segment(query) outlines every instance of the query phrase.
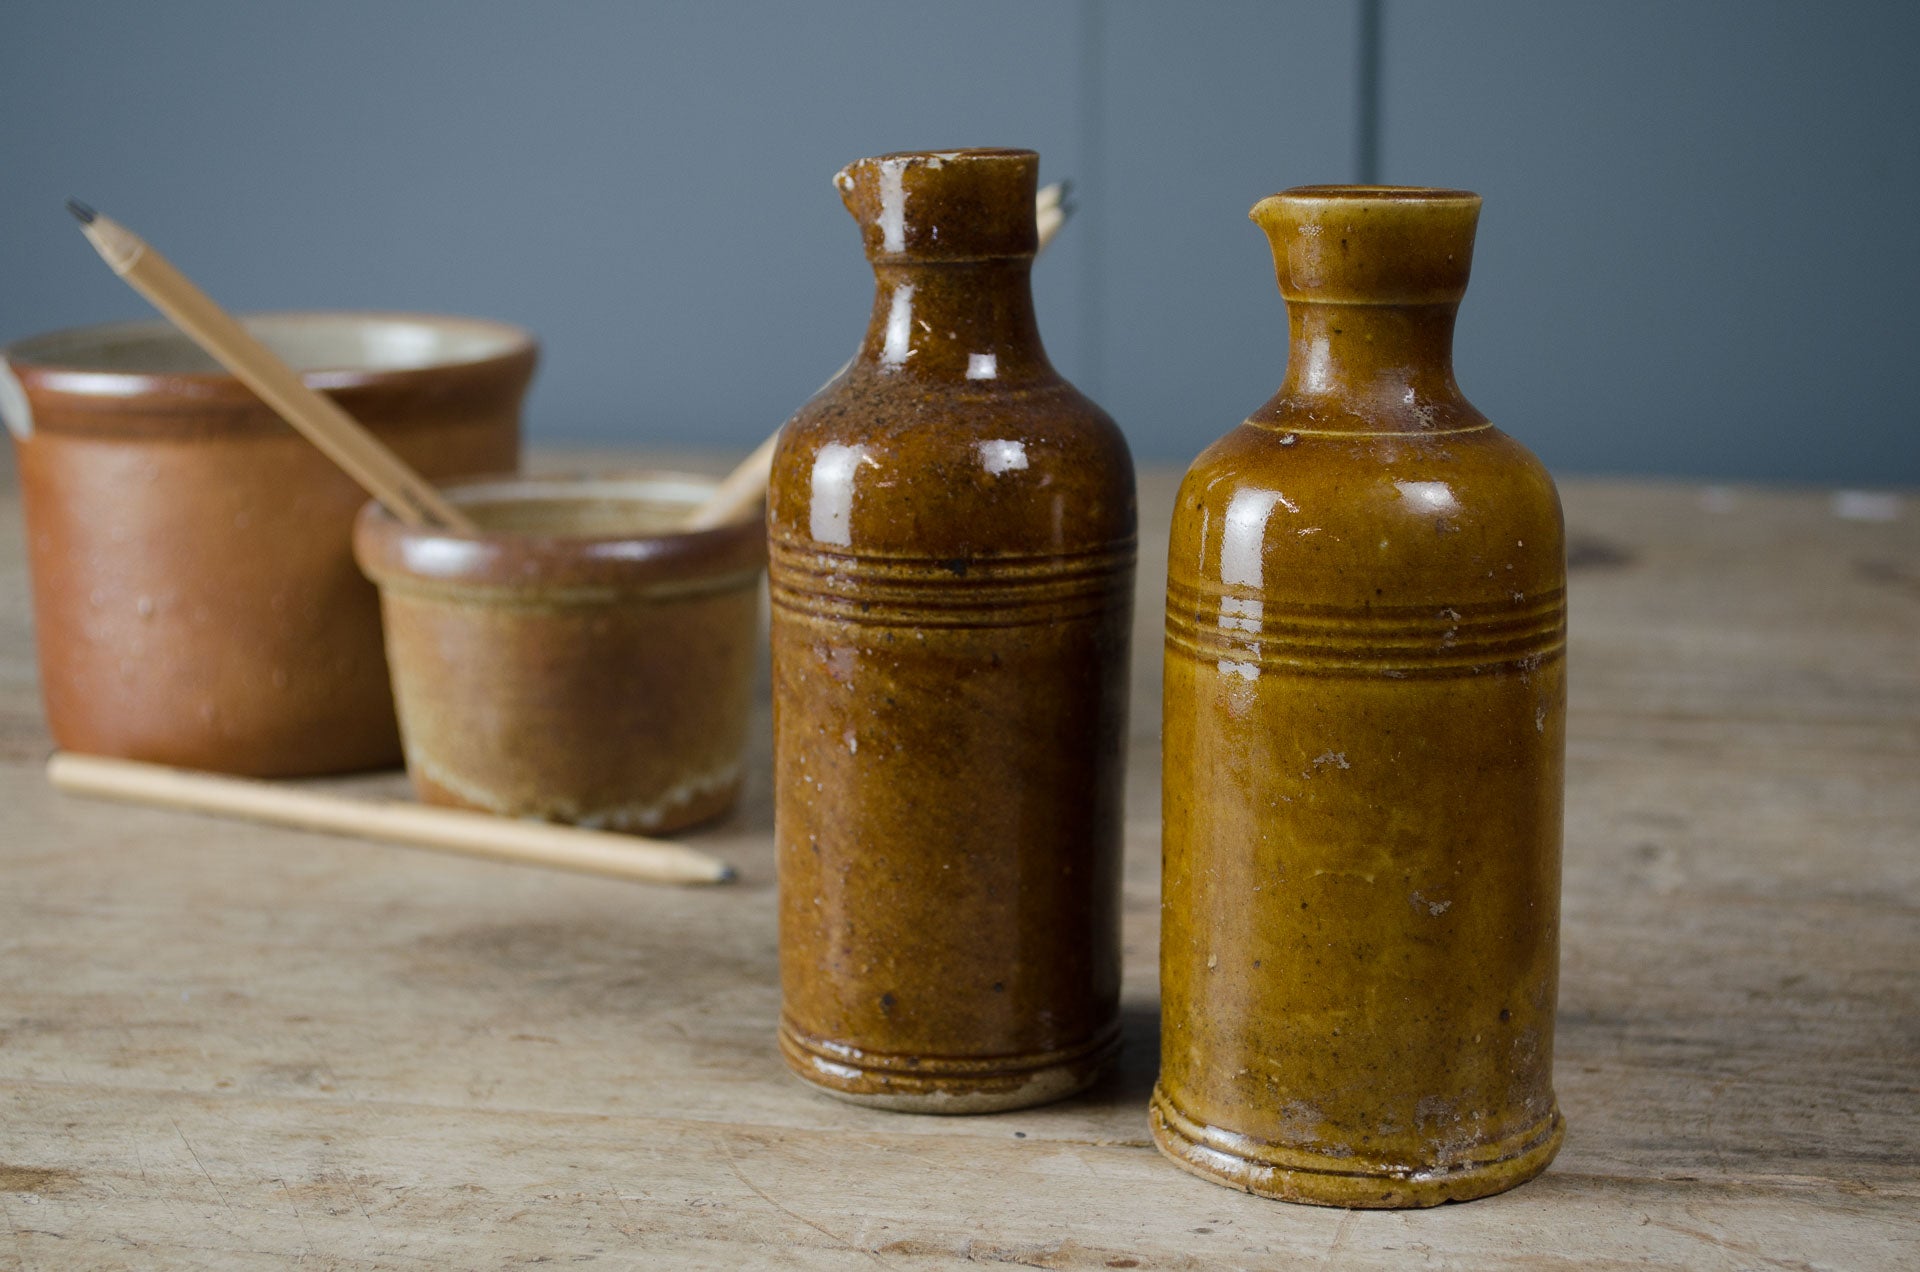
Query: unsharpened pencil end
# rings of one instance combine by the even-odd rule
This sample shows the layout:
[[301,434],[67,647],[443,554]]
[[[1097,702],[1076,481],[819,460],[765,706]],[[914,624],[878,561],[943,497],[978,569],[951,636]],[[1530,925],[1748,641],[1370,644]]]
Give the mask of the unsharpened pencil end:
[[76,220],[83,224],[90,224],[95,221],[97,215],[94,209],[79,200],[70,198],[66,202],[66,207]]

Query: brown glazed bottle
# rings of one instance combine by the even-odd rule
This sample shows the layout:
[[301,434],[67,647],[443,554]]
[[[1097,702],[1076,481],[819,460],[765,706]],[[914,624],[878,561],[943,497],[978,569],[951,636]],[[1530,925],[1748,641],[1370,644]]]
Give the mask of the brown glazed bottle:
[[1269,236],[1292,333],[1286,379],[1277,396],[1195,461],[1182,486],[1170,542],[1163,775],[1162,1069],[1149,1114],[1155,1141],[1182,1167],[1214,1181],[1280,1199],[1350,1207],[1417,1207],[1495,1194],[1543,1171],[1564,1136],[1550,1078],[1557,978],[1565,687],[1564,547],[1557,493],[1543,466],[1463,399],[1450,366],[1455,313],[1467,284],[1480,198],[1457,190],[1308,186],[1262,200],[1251,213]]
[[878,284],[870,327],[855,361],[787,423],[774,460],[769,508],[783,1056],[806,1082],[852,1101],[906,1111],[969,1113],[1030,1106],[1087,1086],[1118,1044],[1118,896],[1135,503],[1129,452],[1111,419],[1055,373],[1040,344],[1030,291],[1038,156],[1018,149],[891,154],[850,164],[835,180],[860,227]]

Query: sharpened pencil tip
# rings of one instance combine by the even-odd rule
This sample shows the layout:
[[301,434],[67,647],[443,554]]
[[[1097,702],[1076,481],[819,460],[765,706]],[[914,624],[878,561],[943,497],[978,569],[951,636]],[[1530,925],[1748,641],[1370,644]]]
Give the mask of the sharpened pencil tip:
[[83,224],[91,224],[96,218],[96,211],[88,205],[76,199],[69,198],[66,203],[66,207],[76,220]]

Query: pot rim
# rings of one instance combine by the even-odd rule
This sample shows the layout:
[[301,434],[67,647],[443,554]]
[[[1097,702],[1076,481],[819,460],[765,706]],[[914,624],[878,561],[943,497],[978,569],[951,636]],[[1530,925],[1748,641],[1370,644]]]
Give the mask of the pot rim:
[[[383,589],[414,593],[481,590],[506,599],[517,596],[532,602],[605,599],[614,593],[689,589],[703,591],[751,586],[765,566],[766,545],[763,519],[749,518],[706,529],[647,534],[563,535],[480,529],[470,532],[404,525],[376,501],[369,501],[356,517],[353,550],[363,572]],[[506,474],[482,475],[444,484],[440,490],[455,506],[574,497],[604,499],[626,490],[638,502],[679,504],[690,512],[720,483],[717,477],[660,469],[632,469],[598,473]]]
[[[18,376],[46,390],[89,397],[118,398],[174,393],[201,399],[227,392],[250,400],[252,393],[224,368],[118,368],[65,351],[75,348],[96,348],[113,340],[152,339],[187,350],[195,361],[203,356],[189,338],[162,319],[140,319],[81,325],[33,335],[0,347],[0,359]],[[459,368],[475,368],[537,358],[538,340],[527,328],[485,317],[406,311],[362,310],[273,310],[235,315],[254,334],[282,335],[297,327],[336,324],[342,328],[428,328],[450,340],[467,337],[470,348],[416,359],[402,355],[386,363],[294,365],[304,383],[316,389],[339,389],[399,381]]]

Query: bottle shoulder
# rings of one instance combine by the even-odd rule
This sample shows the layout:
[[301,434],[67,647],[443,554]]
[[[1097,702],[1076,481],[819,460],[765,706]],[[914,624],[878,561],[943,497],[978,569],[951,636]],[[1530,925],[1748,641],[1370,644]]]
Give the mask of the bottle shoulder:
[[1210,590],[1254,589],[1314,603],[1365,605],[1457,599],[1475,603],[1556,591],[1564,586],[1564,530],[1556,488],[1546,469],[1522,444],[1489,424],[1431,433],[1374,434],[1292,431],[1249,421],[1210,447],[1192,464],[1180,487],[1170,538],[1169,574],[1177,584]]
[[923,452],[963,450],[987,434],[1027,440],[1058,436],[1062,444],[1125,451],[1125,441],[1111,416],[1066,380],[1052,373],[1018,382],[976,381],[888,374],[855,365],[845,370],[799,409],[785,427],[783,445],[860,444]]
[[785,427],[774,457],[768,504],[770,533],[776,541],[842,552],[950,557],[1105,549],[1134,537],[1136,514],[1133,465],[1124,437],[1108,414],[1061,379],[1012,389],[842,375],[802,408]]

